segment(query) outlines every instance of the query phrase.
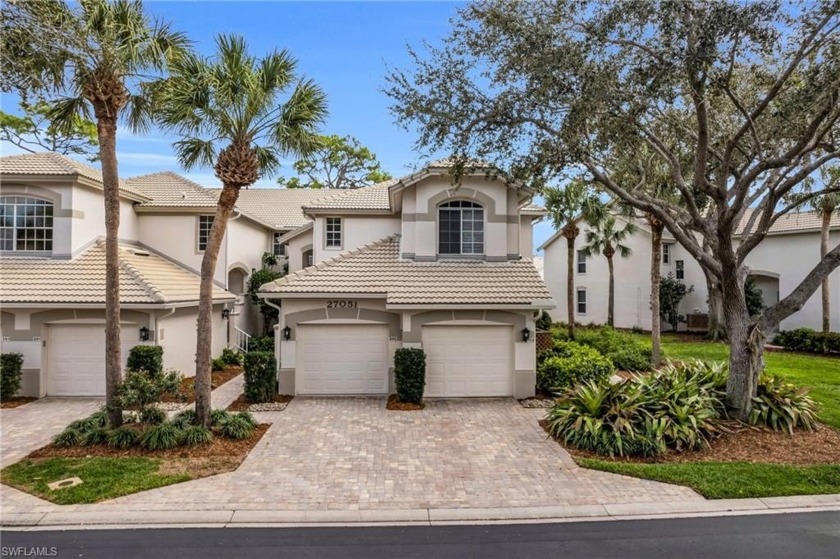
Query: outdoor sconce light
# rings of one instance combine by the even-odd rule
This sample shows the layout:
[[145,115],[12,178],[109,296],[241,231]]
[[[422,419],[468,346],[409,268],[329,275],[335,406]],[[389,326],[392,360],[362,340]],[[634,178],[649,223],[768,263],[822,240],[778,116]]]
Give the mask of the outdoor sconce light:
[[528,342],[530,338],[531,332],[528,328],[526,328],[522,330],[522,341],[524,342]]
[[150,338],[150,330],[146,327],[144,326],[139,329],[139,337],[140,341],[148,341]]
[[230,309],[226,308],[225,307],[222,311],[222,318],[225,319],[229,319],[231,313]]
[[290,340],[291,336],[291,329],[289,326],[285,326],[282,331],[283,337],[283,339],[287,341]]

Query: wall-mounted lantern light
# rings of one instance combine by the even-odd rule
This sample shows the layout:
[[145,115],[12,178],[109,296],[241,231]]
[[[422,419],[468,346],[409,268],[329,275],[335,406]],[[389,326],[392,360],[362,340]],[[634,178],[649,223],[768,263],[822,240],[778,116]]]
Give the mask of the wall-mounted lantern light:
[[150,330],[146,327],[144,326],[139,329],[139,337],[140,341],[149,341],[150,337]]
[[231,312],[230,309],[226,308],[223,308],[222,313],[222,318],[225,319],[229,319],[230,317]]
[[285,326],[282,331],[283,339],[287,341],[290,340],[291,336],[291,329],[289,326]]
[[523,342],[527,342],[530,340],[531,332],[528,328],[524,328],[521,333],[522,333],[522,340]]

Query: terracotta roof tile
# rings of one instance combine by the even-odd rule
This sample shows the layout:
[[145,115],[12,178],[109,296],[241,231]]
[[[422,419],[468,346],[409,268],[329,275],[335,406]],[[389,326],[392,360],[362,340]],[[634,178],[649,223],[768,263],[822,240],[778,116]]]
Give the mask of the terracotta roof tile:
[[316,199],[303,205],[303,209],[338,209],[361,210],[390,210],[389,188],[400,181],[394,179],[361,188],[335,191],[324,197]]
[[[769,232],[772,234],[813,231],[818,231],[821,229],[822,221],[821,215],[815,211],[802,211],[798,212],[791,212],[780,217],[771,227]],[[754,210],[748,209],[745,213],[740,223],[736,234],[741,234]],[[830,224],[830,229],[835,229],[840,228],[840,212],[834,212]]]

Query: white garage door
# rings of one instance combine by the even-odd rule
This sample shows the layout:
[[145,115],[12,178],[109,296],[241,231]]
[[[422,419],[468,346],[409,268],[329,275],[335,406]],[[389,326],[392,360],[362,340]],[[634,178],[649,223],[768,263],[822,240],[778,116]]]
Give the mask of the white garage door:
[[[47,345],[48,363],[47,396],[103,396],[105,392],[105,344],[104,325],[50,325]],[[124,367],[129,349],[140,342],[130,343],[124,340],[122,346],[122,361]],[[135,327],[128,328],[136,332]]]
[[310,325],[298,327],[296,370],[296,390],[297,394],[326,395],[355,394],[386,394],[388,390],[388,327],[383,325]]
[[491,326],[424,326],[422,332],[422,340],[427,362],[425,397],[488,397],[511,396],[513,392],[513,331],[511,327]]

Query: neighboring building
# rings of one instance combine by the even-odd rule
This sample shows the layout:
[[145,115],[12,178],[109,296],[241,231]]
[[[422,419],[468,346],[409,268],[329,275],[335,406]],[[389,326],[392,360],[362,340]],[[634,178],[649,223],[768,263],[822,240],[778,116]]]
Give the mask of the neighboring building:
[[[426,397],[505,396],[527,397],[535,393],[535,368],[534,319],[540,310],[554,308],[548,291],[532,262],[532,223],[546,212],[529,203],[534,193],[524,186],[487,177],[484,170],[464,177],[459,187],[452,186],[447,162],[438,162],[402,179],[335,194],[304,205],[303,210],[314,220],[282,238],[289,246],[290,275],[262,287],[263,296],[281,306],[277,340],[280,392],[296,394],[386,394],[394,390],[393,355],[398,347],[422,347],[426,353]],[[315,265],[301,270],[298,263],[308,261],[310,252]]]
[[[267,295],[283,306],[280,327],[290,326],[290,340],[279,344],[281,390],[294,393],[327,394],[386,393],[392,386],[393,350],[402,345],[424,346],[429,354],[428,396],[532,394],[534,386],[534,343],[523,341],[523,331],[532,332],[535,311],[552,306],[547,288],[528,259],[532,252],[532,222],[546,213],[529,202],[533,193],[526,188],[472,174],[461,187],[452,187],[445,163],[406,178],[356,190],[264,189],[242,190],[221,249],[215,279],[212,352],[216,356],[225,346],[241,346],[248,335],[262,333],[261,318],[245,296],[248,278],[268,250],[279,256],[291,275],[271,286]],[[104,209],[100,171],[54,153],[0,157],[0,326],[3,350],[24,353],[23,395],[104,395]],[[144,343],[164,346],[164,366],[193,375],[200,266],[219,191],[202,187],[174,173],[164,172],[126,179],[121,184],[120,254],[123,360],[132,346]],[[300,340],[300,358],[295,365],[295,342]]]
[[[746,262],[752,277],[762,292],[765,304],[769,305],[788,295],[820,260],[820,217],[814,212],[800,212],[784,216],[775,223],[765,240],[748,255]],[[615,327],[650,329],[650,230],[645,220],[636,219],[637,232],[624,242],[633,250],[628,258],[615,257]],[[581,253],[589,227],[583,222],[575,247],[575,290],[576,320],[580,323],[605,323],[607,318],[608,274],[606,258],[600,254],[584,258]],[[666,231],[663,235],[663,253],[661,268],[663,277],[670,273],[694,289],[680,304],[681,315],[708,313],[708,297],[704,275],[697,261]],[[566,321],[566,242],[558,232],[537,249],[544,251],[544,278],[558,307],[551,314],[555,320]],[[821,328],[821,298],[819,288],[799,312],[782,321],[780,329],[804,327]],[[836,270],[829,276],[831,285],[832,331],[840,331],[840,271]],[[830,246],[840,244],[840,216],[836,215],[831,222]]]

